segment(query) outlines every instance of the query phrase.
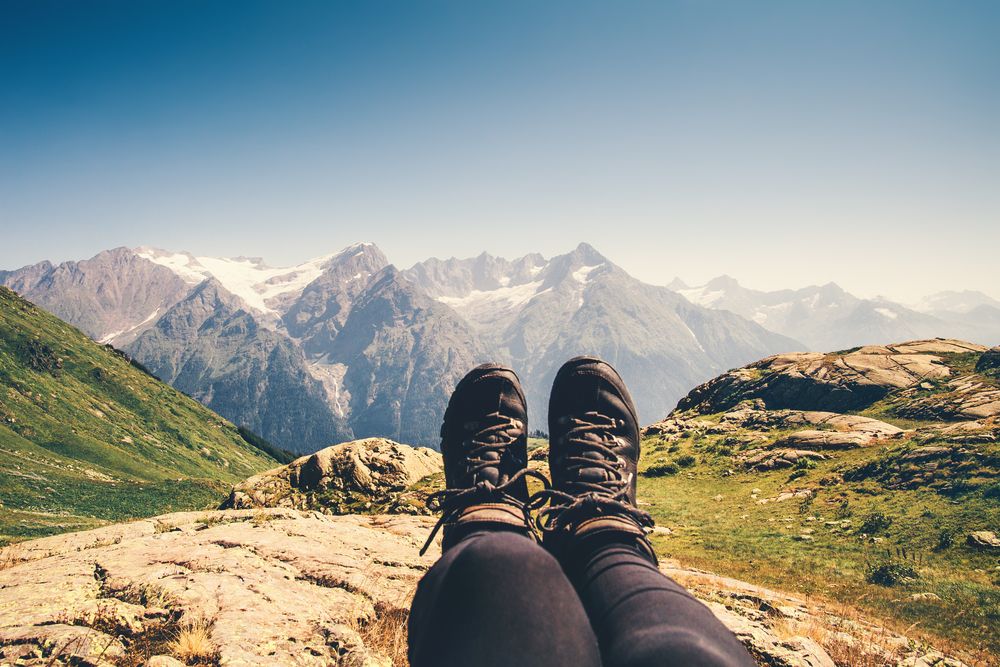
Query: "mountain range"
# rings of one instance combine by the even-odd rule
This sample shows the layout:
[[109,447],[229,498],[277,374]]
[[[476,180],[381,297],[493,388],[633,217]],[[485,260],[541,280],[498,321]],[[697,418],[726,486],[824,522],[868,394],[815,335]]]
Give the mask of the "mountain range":
[[[995,303],[960,295],[928,301],[928,313],[885,302],[857,299],[834,285],[770,293],[747,290],[728,278],[695,289],[678,283],[665,287],[640,282],[585,243],[549,260],[536,253],[512,260],[484,254],[471,259],[425,260],[399,271],[373,243],[360,243],[291,267],[272,268],[259,258],[214,258],[149,248],[115,248],[83,261],[45,262],[0,273],[0,282],[96,339],[126,352],[156,375],[236,423],[291,451],[308,452],[345,439],[379,436],[436,447],[440,420],[454,384],[475,364],[494,360],[512,365],[522,377],[533,423],[543,425],[548,388],[560,363],[577,354],[596,354],[614,363],[634,390],[641,418],[650,421],[663,417],[691,387],[726,370],[770,354],[939,335],[954,335],[989,343]],[[965,312],[944,319],[960,303]]]
[[379,435],[414,443],[436,445],[441,416],[454,385],[474,364],[494,360],[514,364],[524,381],[533,418],[543,424],[547,388],[556,369],[566,358],[583,353],[601,355],[617,365],[637,391],[638,408],[652,419],[664,413],[693,385],[735,365],[801,345],[734,314],[698,307],[671,290],[641,283],[586,244],[550,260],[534,254],[512,261],[485,255],[469,260],[428,260],[400,272],[373,243],[361,243],[293,267],[271,268],[258,258],[221,259],[146,248],[107,250],[87,260],[57,264],[45,262],[0,274],[0,282],[98,340],[124,350],[158,376],[238,424],[287,449],[306,453],[340,440]]

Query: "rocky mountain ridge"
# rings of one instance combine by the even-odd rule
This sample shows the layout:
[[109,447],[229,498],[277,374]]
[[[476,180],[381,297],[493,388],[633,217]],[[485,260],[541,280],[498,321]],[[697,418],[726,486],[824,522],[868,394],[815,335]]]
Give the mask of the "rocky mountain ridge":
[[802,346],[730,313],[710,311],[694,305],[668,289],[639,282],[588,244],[581,244],[571,252],[548,260],[534,254],[511,261],[486,255],[467,260],[427,260],[407,270],[403,274],[438,300],[459,312],[486,341],[498,359],[509,362],[521,375],[532,415],[544,415],[551,383],[560,364],[578,354],[595,354],[612,362],[631,386],[640,387],[635,396],[640,415],[654,415],[675,402],[691,385],[751,358],[760,349],[796,349]]

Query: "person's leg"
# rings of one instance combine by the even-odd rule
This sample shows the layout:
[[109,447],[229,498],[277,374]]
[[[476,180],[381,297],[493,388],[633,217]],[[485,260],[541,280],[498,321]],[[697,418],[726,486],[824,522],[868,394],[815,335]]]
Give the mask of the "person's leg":
[[643,550],[634,544],[614,540],[598,545],[582,545],[566,565],[599,640],[603,662],[606,667],[630,667],[679,665],[702,666],[749,666],[755,664],[743,646],[709,609],[678,584],[661,573]]
[[412,667],[508,667],[601,667],[600,653],[587,616],[574,589],[553,557],[532,540],[514,532],[479,531],[471,533],[445,552],[420,583],[412,605],[409,626],[409,657]]
[[[441,447],[444,462],[446,489],[430,496],[428,506],[443,511],[437,527],[443,527],[442,556],[421,581],[411,608],[408,642],[412,667],[507,666],[600,667],[599,650],[585,611],[558,562],[530,538],[526,476],[540,476],[527,468],[527,408],[520,382],[512,370],[490,363],[472,370],[455,388],[444,416]],[[434,528],[424,548],[430,544],[438,528]]]
[[611,366],[595,358],[580,357],[567,362],[558,373],[552,387],[549,410],[550,464],[553,488],[536,494],[533,506],[550,499],[551,505],[539,514],[547,548],[556,554],[576,588],[598,639],[604,667],[642,667],[647,665],[748,666],[755,664],[738,640],[714,616],[711,611],[657,569],[655,556],[643,530],[652,526],[652,518],[636,506],[636,483],[640,441],[635,407],[622,379]]

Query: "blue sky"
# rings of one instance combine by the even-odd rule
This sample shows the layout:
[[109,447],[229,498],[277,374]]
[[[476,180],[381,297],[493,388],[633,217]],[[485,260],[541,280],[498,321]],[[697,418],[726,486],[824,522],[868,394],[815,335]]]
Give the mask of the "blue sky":
[[400,267],[429,256],[565,252],[584,239],[640,278],[663,285],[677,274],[694,283],[725,272],[754,287],[773,288],[834,280],[862,295],[881,293],[904,299],[945,288],[977,288],[1000,297],[1000,2],[729,2],[717,1],[609,2],[334,2],[60,2],[7,0],[0,7],[0,267],[87,257],[104,248],[145,244],[203,254],[262,256],[275,265],[288,264],[362,240],[375,241]]

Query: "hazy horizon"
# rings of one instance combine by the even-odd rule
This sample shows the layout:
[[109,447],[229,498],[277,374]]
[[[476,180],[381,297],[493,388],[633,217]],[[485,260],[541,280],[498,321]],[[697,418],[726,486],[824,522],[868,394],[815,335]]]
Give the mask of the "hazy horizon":
[[0,227],[0,268],[89,257],[104,248],[147,245],[211,256],[260,256],[281,267],[370,237],[401,268],[432,256],[561,254],[584,239],[643,282],[665,285],[677,275],[692,285],[728,273],[750,288],[769,290],[835,282],[860,297],[883,295],[905,303],[942,290],[979,290],[995,296],[1000,280],[1000,40],[994,39],[1000,4],[985,2],[794,3],[672,2],[295,3],[67,2],[14,0],[0,10]]

